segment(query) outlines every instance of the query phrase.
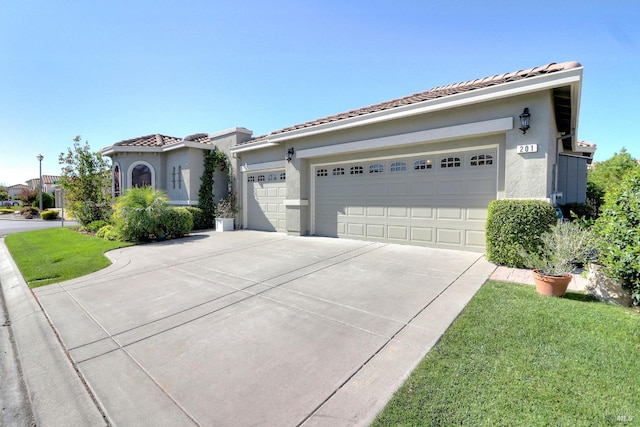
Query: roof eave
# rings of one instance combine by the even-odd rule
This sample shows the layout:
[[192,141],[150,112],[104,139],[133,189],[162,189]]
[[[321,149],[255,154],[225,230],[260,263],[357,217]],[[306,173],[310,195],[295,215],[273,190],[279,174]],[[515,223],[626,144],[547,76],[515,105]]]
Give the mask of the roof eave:
[[[269,135],[264,139],[254,144],[250,143],[232,148],[232,152],[241,152],[275,145],[288,140],[316,135],[341,130],[438,111],[530,93],[546,90],[568,85],[572,85],[572,98],[579,97],[583,66],[569,69],[482,88],[385,110],[371,113],[361,116],[347,118],[336,121]],[[577,124],[577,114],[572,120]],[[576,105],[579,108],[579,98]]]

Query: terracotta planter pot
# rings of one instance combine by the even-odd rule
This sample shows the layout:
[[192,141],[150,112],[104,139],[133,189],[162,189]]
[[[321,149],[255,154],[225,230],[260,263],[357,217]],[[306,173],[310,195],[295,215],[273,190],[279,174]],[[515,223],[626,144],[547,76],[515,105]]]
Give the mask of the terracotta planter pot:
[[568,286],[572,279],[572,275],[568,274],[564,276],[548,276],[538,273],[537,270],[533,270],[532,273],[537,292],[543,295],[560,297],[565,295]]

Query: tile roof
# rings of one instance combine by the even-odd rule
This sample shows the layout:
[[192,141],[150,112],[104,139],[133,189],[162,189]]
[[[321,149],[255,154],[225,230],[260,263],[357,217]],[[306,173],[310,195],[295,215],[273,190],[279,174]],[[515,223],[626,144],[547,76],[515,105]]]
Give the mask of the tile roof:
[[162,147],[181,142],[188,141],[206,144],[210,142],[209,133],[197,133],[195,134],[189,135],[183,138],[163,135],[159,134],[155,134],[143,136],[118,142],[112,146],[144,147]]
[[181,138],[174,137],[157,134],[152,134],[154,135],[149,135],[126,140],[124,140],[114,144],[114,146],[121,146],[144,147],[160,147],[174,143],[179,142]]
[[461,93],[529,78],[575,68],[581,67],[581,63],[574,61],[559,63],[551,63],[541,66],[487,77],[448,85],[435,87],[426,91],[365,107],[295,125],[271,132],[246,141],[241,144],[248,144],[265,139],[269,136],[306,128],[386,110]]

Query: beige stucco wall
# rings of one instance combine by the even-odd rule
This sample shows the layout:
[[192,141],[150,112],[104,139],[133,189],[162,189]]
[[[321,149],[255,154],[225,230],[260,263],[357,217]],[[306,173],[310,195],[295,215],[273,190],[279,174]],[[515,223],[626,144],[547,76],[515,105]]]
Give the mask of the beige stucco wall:
[[[307,149],[336,145],[429,130],[510,117],[513,119],[513,129],[491,135],[473,136],[456,139],[442,139],[430,141],[418,141],[406,146],[397,146],[390,149],[367,150],[300,160],[296,155],[291,162],[284,162],[287,178],[287,200],[303,201],[287,206],[287,230],[293,234],[308,234],[310,225],[309,208],[305,203],[310,201],[311,168],[318,164],[365,158],[373,158],[419,151],[444,151],[489,144],[497,145],[499,161],[497,198],[549,198],[553,190],[553,171],[557,156],[556,131],[551,90],[535,93],[399,119],[343,130],[283,141],[278,146],[238,153],[240,162],[248,168],[283,160],[288,148],[293,147],[296,152]],[[520,130],[519,116],[525,107],[529,108],[531,115],[531,128],[524,135]],[[525,144],[538,144],[538,153],[517,154],[516,147]]]

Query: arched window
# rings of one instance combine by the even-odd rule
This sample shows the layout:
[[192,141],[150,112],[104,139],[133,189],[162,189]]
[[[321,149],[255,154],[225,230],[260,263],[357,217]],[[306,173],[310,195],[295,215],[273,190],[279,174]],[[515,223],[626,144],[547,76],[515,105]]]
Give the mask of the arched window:
[[393,172],[399,172],[406,171],[407,169],[407,163],[405,162],[392,162],[390,166],[390,171]]
[[113,170],[113,197],[119,197],[121,194],[121,179],[120,168],[118,164],[115,164]]
[[332,174],[334,176],[338,176],[346,174],[344,168],[340,167],[333,169]]
[[134,163],[129,167],[128,174],[129,179],[132,187],[139,187],[150,186],[155,188],[154,182],[155,180],[155,173],[151,165],[142,161]]
[[316,172],[316,176],[319,177],[324,177],[328,176],[328,172],[327,169],[321,168],[323,169],[318,169]]
[[446,157],[441,160],[441,168],[454,168],[461,167],[461,161],[459,157]]
[[475,155],[471,157],[470,165],[473,166],[477,166],[492,165],[493,163],[493,156],[489,154],[481,154],[479,155]]
[[369,167],[369,173],[381,173],[384,171],[384,167],[382,164],[378,163],[376,164],[371,164]]

